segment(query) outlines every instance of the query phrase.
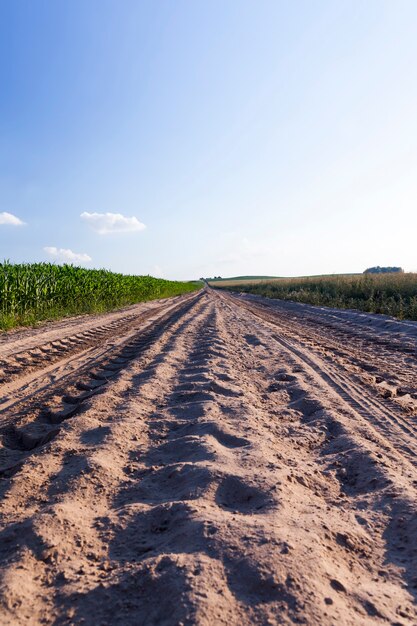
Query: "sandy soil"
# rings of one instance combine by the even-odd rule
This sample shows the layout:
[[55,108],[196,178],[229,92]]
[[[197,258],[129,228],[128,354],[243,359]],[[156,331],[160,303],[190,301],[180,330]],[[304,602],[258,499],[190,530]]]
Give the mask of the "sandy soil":
[[11,335],[0,342],[2,364],[0,417],[1,565],[0,624],[177,625],[334,624],[417,624],[417,518],[416,513],[417,325],[364,314],[311,307],[207,290],[195,295],[144,305],[111,315],[69,321]]

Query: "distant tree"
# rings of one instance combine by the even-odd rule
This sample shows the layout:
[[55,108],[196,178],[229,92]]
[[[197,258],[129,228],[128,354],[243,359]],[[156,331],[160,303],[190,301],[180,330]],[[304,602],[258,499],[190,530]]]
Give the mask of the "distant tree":
[[386,267],[377,266],[366,269],[363,274],[372,274],[391,273],[402,273],[405,271],[400,267]]

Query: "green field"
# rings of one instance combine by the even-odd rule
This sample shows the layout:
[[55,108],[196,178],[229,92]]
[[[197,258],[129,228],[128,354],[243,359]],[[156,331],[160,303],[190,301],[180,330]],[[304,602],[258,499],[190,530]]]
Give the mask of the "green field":
[[203,285],[199,282],[180,282],[154,278],[150,276],[125,275],[103,270],[90,270],[70,265],[58,265],[46,263],[24,264],[11,264],[3,261],[0,265],[0,329],[7,329],[21,325],[29,325],[45,319],[55,319],[70,315],[103,312],[148,300],[164,298],[194,291]]
[[239,281],[248,282],[264,280],[273,280],[279,277],[271,276],[238,276],[236,277],[232,277],[224,278],[220,277],[210,278],[206,279],[210,285],[211,282],[215,283],[220,283],[232,281]]
[[368,312],[388,314],[401,319],[417,320],[417,273],[393,273],[391,274],[358,274],[292,278],[279,278],[270,280],[254,279],[250,280],[234,279],[225,280],[217,283],[215,288],[226,288],[232,291],[243,292],[259,295],[266,297],[289,300],[323,306],[356,309]]

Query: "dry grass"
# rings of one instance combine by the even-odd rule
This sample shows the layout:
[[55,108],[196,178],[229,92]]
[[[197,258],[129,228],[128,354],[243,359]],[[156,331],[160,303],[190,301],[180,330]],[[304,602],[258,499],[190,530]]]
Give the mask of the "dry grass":
[[357,309],[368,312],[388,314],[396,317],[417,320],[417,273],[393,273],[391,274],[364,274],[323,276],[292,278],[283,278],[264,280],[226,280],[216,282],[213,287],[245,292],[272,298],[289,300],[330,307]]

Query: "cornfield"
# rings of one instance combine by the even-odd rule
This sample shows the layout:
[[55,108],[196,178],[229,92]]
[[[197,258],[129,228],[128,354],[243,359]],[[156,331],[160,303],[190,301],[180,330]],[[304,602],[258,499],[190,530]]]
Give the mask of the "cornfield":
[[286,278],[257,282],[235,283],[226,281],[212,284],[213,287],[222,287],[235,291],[251,293],[267,297],[331,307],[355,309],[368,312],[387,314],[402,319],[417,320],[417,273],[393,273],[391,274],[374,274],[342,275],[296,278]]
[[70,265],[57,265],[48,263],[12,264],[6,261],[0,264],[0,327],[4,329],[23,324],[30,324],[43,319],[56,318],[68,315],[106,311],[143,301],[178,295],[199,288],[200,284],[195,282],[179,282],[145,276],[125,275],[104,270],[90,270]]

